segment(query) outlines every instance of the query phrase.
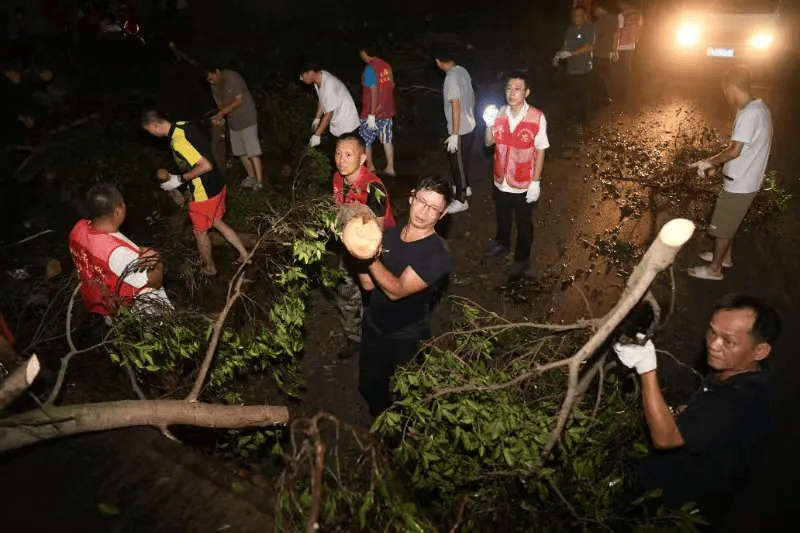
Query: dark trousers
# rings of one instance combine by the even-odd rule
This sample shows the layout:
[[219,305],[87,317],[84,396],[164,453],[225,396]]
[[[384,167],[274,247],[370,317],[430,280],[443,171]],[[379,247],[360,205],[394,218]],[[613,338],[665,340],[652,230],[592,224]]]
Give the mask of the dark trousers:
[[526,203],[526,193],[510,193],[501,191],[493,186],[493,200],[495,205],[497,225],[496,243],[510,248],[512,221],[512,215],[515,219],[517,230],[517,239],[514,257],[516,262],[529,262],[534,237],[533,214],[536,202]]
[[631,50],[619,50],[619,60],[615,66],[617,71],[616,77],[617,81],[616,93],[619,98],[626,98],[629,92],[632,64],[635,49]]
[[593,81],[593,90],[594,96],[593,100],[596,104],[594,105],[600,105],[608,103],[612,93],[611,86],[611,60],[607,58],[594,58],[592,67]]
[[452,178],[456,189],[454,198],[462,202],[466,201],[466,190],[469,185],[469,168],[470,156],[476,127],[470,132],[459,136],[458,148],[456,152],[452,153],[448,152]]
[[567,107],[568,115],[573,118],[580,124],[584,123],[587,119],[589,94],[590,72],[583,74],[567,74],[567,92],[568,102]]
[[218,125],[211,122],[210,131],[211,145],[212,155],[214,159],[213,164],[220,175],[224,177],[227,169],[227,153],[226,140],[227,128],[225,123]]
[[392,405],[392,396],[390,388],[390,379],[398,368],[411,362],[418,351],[420,341],[428,336],[428,331],[422,332],[417,337],[402,339],[389,338],[376,329],[365,316],[363,321],[360,358],[359,359],[359,391],[367,402],[371,416],[378,416]]

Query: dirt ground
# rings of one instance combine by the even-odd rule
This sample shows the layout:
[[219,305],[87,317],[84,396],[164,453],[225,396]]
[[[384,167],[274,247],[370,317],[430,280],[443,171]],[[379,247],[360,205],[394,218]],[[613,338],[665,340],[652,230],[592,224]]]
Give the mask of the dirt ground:
[[[728,290],[743,290],[767,298],[781,311],[786,332],[771,361],[775,392],[775,435],[769,461],[747,492],[747,504],[737,508],[739,531],[783,530],[784,521],[795,511],[792,499],[794,481],[800,473],[794,454],[800,435],[793,409],[800,404],[796,382],[798,360],[792,357],[800,339],[798,257],[800,170],[795,150],[799,109],[792,97],[797,91],[796,69],[758,91],[774,109],[775,139],[770,168],[779,171],[783,186],[795,195],[783,217],[767,222],[748,221],[736,242],[735,264],[720,283],[689,278],[685,271],[710,244],[704,233],[716,188],[712,181],[671,188],[656,180],[678,155],[699,144],[707,148],[727,139],[733,119],[714,78],[678,79],[657,67],[657,50],[645,48],[639,58],[636,90],[630,102],[599,110],[582,133],[566,127],[558,71],[535,67],[539,83],[529,101],[546,111],[551,148],[547,151],[541,197],[536,212],[535,238],[531,269],[522,281],[507,283],[508,262],[484,263],[483,251],[493,241],[495,229],[489,153],[476,142],[472,155],[470,210],[446,218],[439,228],[450,244],[453,267],[447,295],[464,297],[507,318],[566,323],[607,312],[616,302],[634,260],[652,240],[663,223],[676,216],[686,216],[698,224],[695,236],[680,253],[675,264],[675,312],[655,343],[689,365],[702,368],[702,340],[712,300]],[[232,466],[218,465],[145,429],[74,438],[22,450],[0,459],[0,478],[19,489],[0,500],[0,513],[10,531],[49,531],[57,526],[66,531],[263,531],[272,521],[268,491],[262,491],[263,479],[240,479]],[[344,345],[333,301],[320,291],[310,299],[303,370],[308,389],[297,408],[309,414],[323,409],[353,424],[366,425],[370,420],[357,388],[357,359],[336,357]],[[407,197],[418,175],[448,172],[438,120],[424,120],[425,113],[441,113],[440,93],[422,91],[415,93],[412,117],[399,121],[394,135],[399,176],[386,182],[401,222],[407,214]],[[174,106],[178,109],[203,109],[205,94],[190,69],[173,63],[155,62],[135,67],[143,87],[124,102],[104,101],[105,112],[121,109],[120,120],[132,118],[134,110],[179,88],[187,96]],[[673,404],[684,403],[696,385],[692,372],[667,360],[661,361],[667,398]],[[446,298],[433,311],[434,334],[444,331],[452,320]],[[653,287],[658,299],[667,306],[673,292],[666,274]],[[261,382],[248,384],[248,401],[264,400]],[[491,68],[476,56],[473,78]],[[101,502],[121,511],[114,517],[99,510]],[[537,54],[529,53],[529,64],[542,63]],[[38,510],[41,501],[47,501],[49,514]],[[241,483],[245,491],[232,490],[232,482]],[[621,174],[609,174],[611,167],[622,167]],[[224,279],[210,289],[219,293]],[[195,487],[189,494],[178,488]]]

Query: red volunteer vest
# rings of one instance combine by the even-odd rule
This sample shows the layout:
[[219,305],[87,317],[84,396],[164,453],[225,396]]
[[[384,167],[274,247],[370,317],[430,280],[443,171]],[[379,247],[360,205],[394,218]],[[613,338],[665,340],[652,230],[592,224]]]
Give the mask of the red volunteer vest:
[[[344,193],[344,179],[337,170],[333,178],[333,191],[335,203],[343,204],[357,202],[367,205],[368,186],[372,183],[379,183],[385,191],[386,188],[382,181],[365,167],[362,166],[358,176],[348,191],[346,197]],[[396,226],[392,213],[391,206],[387,191],[386,206],[386,211],[384,219],[384,229]]]
[[[378,106],[375,115],[376,119],[382,120],[391,118],[395,116],[394,86],[392,70],[390,65],[382,59],[376,58],[368,63],[375,71],[377,79],[378,97],[377,104]],[[369,108],[371,101],[371,89],[364,85],[363,73],[362,75],[362,107],[361,118],[366,119],[369,114]]]
[[622,12],[623,18],[623,27],[620,32],[619,45],[634,45],[638,42],[642,19],[642,13],[637,9],[631,8]]
[[124,246],[138,253],[137,249],[124,240],[110,234],[96,230],[87,219],[82,219],[74,227],[69,236],[69,248],[81,281],[81,292],[87,311],[105,316],[115,315],[118,304],[129,306],[133,305],[134,299],[141,289],[132,286],[119,279],[109,266],[110,255],[118,246]]
[[510,186],[520,189],[526,189],[532,180],[536,159],[536,153],[534,141],[539,129],[542,112],[534,107],[529,106],[526,114],[516,127],[513,133],[511,133],[509,120],[505,113],[500,114],[494,124],[493,129],[495,144],[493,174],[495,183],[501,183],[505,180]]

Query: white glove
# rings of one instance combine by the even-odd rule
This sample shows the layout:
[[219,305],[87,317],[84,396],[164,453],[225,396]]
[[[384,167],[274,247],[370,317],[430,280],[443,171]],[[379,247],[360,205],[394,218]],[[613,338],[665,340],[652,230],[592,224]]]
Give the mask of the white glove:
[[369,129],[374,131],[378,129],[378,127],[376,123],[376,120],[375,115],[369,114],[367,120],[367,125]]
[[[629,368],[635,368],[640,375],[657,369],[657,362],[656,351],[652,340],[648,340],[643,346],[632,344],[623,345],[619,343],[614,343],[613,348],[622,363]],[[636,336],[642,340],[645,336],[640,333]]]
[[311,127],[312,131],[316,131],[316,130],[319,125],[321,121],[321,119],[320,118],[316,118],[312,121],[312,125]]
[[526,203],[531,203],[538,200],[540,193],[540,181],[534,179],[529,185],[527,189],[526,196]]
[[571,57],[572,54],[568,51],[564,50],[559,50],[555,55],[555,59],[560,60],[567,59],[565,58]]
[[619,53],[617,52],[612,52],[612,54],[610,58],[610,61],[613,63],[617,62],[619,59]]
[[444,143],[447,145],[447,151],[451,153],[455,153],[458,148],[458,134],[451,134]]
[[494,105],[488,105],[485,110],[482,117],[487,127],[492,127],[496,120],[499,114],[499,109]]
[[714,165],[705,160],[701,160],[696,162],[688,166],[691,168],[697,168],[697,173],[700,178],[706,178],[706,171],[714,167]]
[[179,187],[183,182],[183,181],[179,175],[170,174],[169,180],[163,182],[160,186],[164,191],[171,191]]
[[309,147],[315,147],[320,145],[321,141],[321,137],[315,134],[314,136],[313,134],[309,142]]

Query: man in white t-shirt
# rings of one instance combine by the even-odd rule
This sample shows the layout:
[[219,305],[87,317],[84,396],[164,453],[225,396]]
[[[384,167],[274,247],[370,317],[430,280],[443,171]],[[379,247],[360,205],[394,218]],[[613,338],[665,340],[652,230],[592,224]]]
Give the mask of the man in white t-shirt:
[[770,111],[762,100],[754,98],[752,94],[750,73],[745,67],[736,67],[725,74],[722,83],[724,94],[730,105],[737,110],[731,142],[728,148],[713,157],[691,164],[702,177],[707,170],[709,176],[716,175],[716,165],[722,164],[723,188],[718,198],[708,231],[715,239],[714,252],[703,252],[699,256],[710,264],[691,268],[687,271],[691,276],[703,279],[723,280],[722,268],[733,266],[732,251],[733,239],[753,200],[762,186],[770,152],[773,129]]
[[513,215],[517,226],[517,238],[513,264],[510,274],[511,281],[520,278],[528,268],[533,241],[533,212],[538,201],[545,149],[550,148],[546,130],[546,120],[541,110],[527,104],[525,100],[530,93],[529,85],[524,73],[518,72],[509,75],[506,86],[507,105],[502,107],[497,115],[487,110],[483,117],[486,123],[485,146],[495,145],[493,168],[493,179],[495,187],[493,193],[497,222],[496,242],[485,253],[486,258],[502,257],[509,252]]
[[457,65],[455,52],[449,47],[439,47],[434,54],[437,67],[446,73],[443,89],[444,101],[444,110],[447,121],[448,137],[445,143],[449,158],[452,178],[455,186],[454,198],[446,211],[451,214],[468,209],[467,197],[472,193],[469,184],[469,162],[475,127],[474,108],[475,99],[470,74],[461,66]]
[[305,84],[313,84],[319,98],[319,102],[315,116],[311,126],[313,133],[308,145],[314,147],[321,144],[323,133],[328,129],[334,138],[326,140],[328,154],[333,164],[337,139],[346,134],[356,133],[360,125],[360,118],[352,96],[343,82],[328,72],[320,69],[313,65],[308,65],[301,68],[300,79]]

